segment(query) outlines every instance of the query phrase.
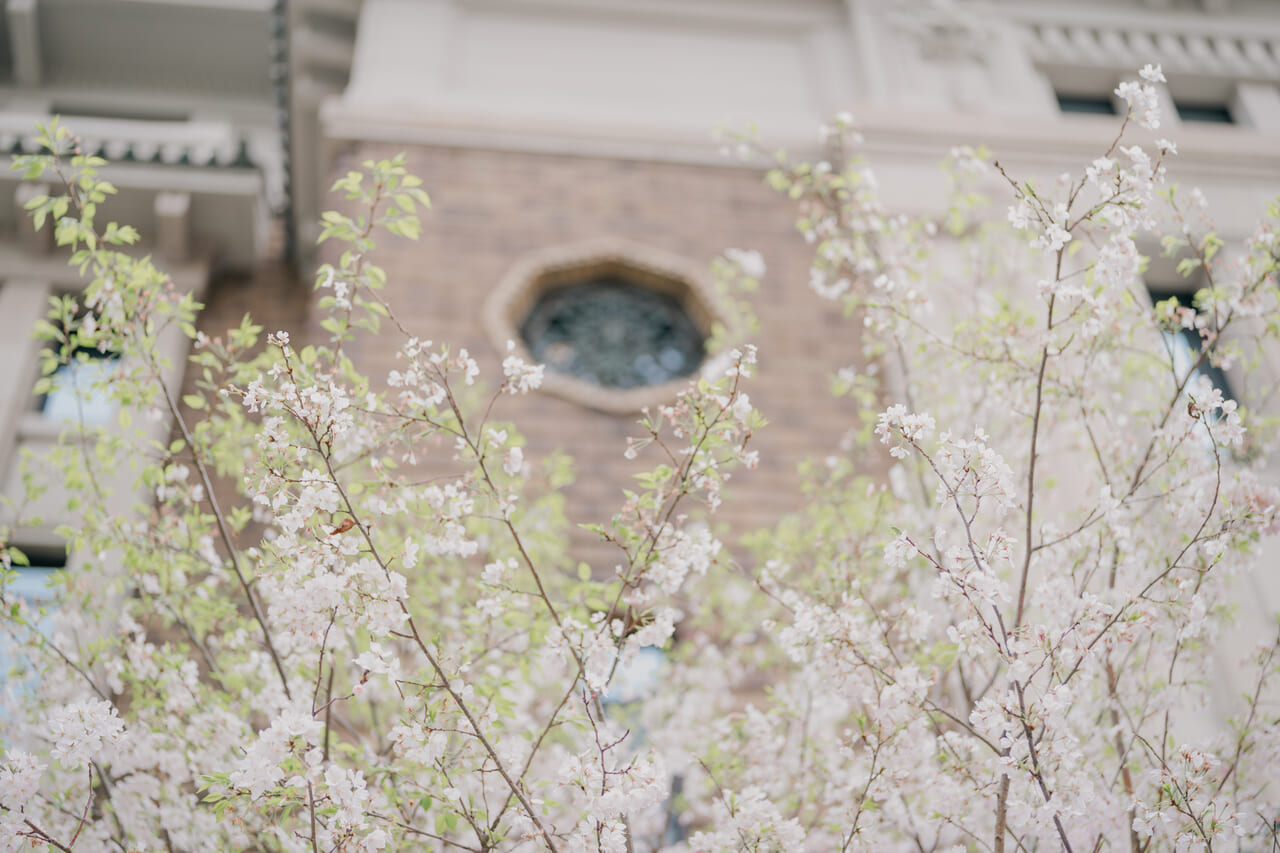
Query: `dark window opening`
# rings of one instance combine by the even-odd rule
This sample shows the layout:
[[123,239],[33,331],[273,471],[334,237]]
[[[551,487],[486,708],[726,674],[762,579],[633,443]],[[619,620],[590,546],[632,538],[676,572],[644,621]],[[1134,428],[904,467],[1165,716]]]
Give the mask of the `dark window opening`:
[[1181,121],[1218,124],[1234,124],[1234,120],[1229,109],[1225,104],[1217,103],[1190,103],[1175,100],[1175,107]]
[[17,545],[16,547],[26,556],[30,567],[38,569],[56,570],[66,568],[67,562],[67,553],[65,548],[53,546],[27,546]]
[[660,384],[692,374],[702,363],[705,351],[703,334],[678,297],[646,288],[619,277],[603,277],[576,284],[550,289],[541,294],[520,326],[520,334],[534,358],[552,370],[605,388],[624,389]]
[[1057,99],[1060,110],[1063,113],[1105,115],[1113,116],[1118,115],[1115,105],[1110,97],[1081,97],[1058,94]]
[[66,103],[55,103],[51,105],[50,112],[68,119],[80,118],[171,123],[183,123],[190,121],[190,115],[184,112],[154,109],[117,109],[94,104]]
[[[54,615],[49,609],[55,606],[55,582],[57,574],[67,566],[67,553],[65,548],[56,547],[15,545],[27,559],[28,566],[14,565],[9,573],[0,572],[0,589],[6,610],[21,601],[31,612],[31,628],[37,633],[47,637],[53,629]],[[20,693],[34,688],[35,678],[23,664],[24,652],[22,646],[13,643],[11,638],[0,632],[0,679]]]
[[49,601],[53,596],[51,585],[56,573],[66,568],[67,562],[67,551],[63,548],[55,547],[14,545],[27,558],[27,565],[21,567],[15,563],[3,589],[6,596],[14,596],[25,601],[30,607],[37,607]]

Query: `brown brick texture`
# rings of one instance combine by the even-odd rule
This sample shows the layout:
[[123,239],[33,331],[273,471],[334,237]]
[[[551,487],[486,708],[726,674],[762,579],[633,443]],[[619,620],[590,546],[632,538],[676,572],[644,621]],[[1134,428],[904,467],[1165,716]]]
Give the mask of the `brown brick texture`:
[[[407,149],[409,170],[423,179],[434,205],[423,217],[423,237],[417,243],[384,234],[374,260],[388,272],[387,299],[410,332],[422,338],[466,348],[480,361],[484,378],[497,385],[502,354],[481,324],[485,299],[517,260],[531,251],[601,238],[620,238],[707,265],[727,247],[752,248],[762,253],[769,268],[754,304],[761,322],[759,371],[746,387],[753,402],[771,422],[752,440],[762,459],[757,470],[736,472],[714,525],[735,542],[738,533],[766,525],[800,505],[798,463],[834,452],[841,434],[852,425],[853,404],[830,396],[830,378],[836,369],[859,360],[856,324],[807,289],[810,250],[794,229],[795,207],[766,187],[760,170],[729,166],[702,166],[440,147]],[[576,522],[606,522],[647,458],[629,462],[623,455],[627,435],[640,435],[635,416],[606,415],[542,393],[504,399],[498,417],[516,422],[527,439],[526,460],[533,461],[559,448],[575,457],[577,479],[567,495],[569,516]],[[277,276],[267,282],[225,282],[215,288],[201,323],[211,335],[249,309],[265,326],[288,328],[297,343],[322,336],[309,297]],[[380,381],[397,365],[398,336],[389,333],[364,341],[351,352],[363,370]],[[390,157],[403,148],[363,142],[338,156],[333,172],[340,175],[363,160]],[[600,574],[612,569],[613,554],[584,536],[576,537],[572,548]]]

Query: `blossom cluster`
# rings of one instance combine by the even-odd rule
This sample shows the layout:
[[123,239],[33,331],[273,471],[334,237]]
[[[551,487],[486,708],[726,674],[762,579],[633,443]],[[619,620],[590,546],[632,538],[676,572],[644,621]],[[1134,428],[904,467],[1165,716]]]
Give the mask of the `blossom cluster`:
[[[277,331],[260,354],[256,326],[197,339],[196,420],[174,403],[174,440],[126,434],[66,442],[57,460],[86,505],[73,566],[59,577],[56,608],[9,607],[4,635],[15,639],[33,680],[6,687],[0,767],[0,849],[407,850],[426,846],[516,853],[1030,849],[1197,849],[1272,841],[1280,807],[1272,782],[1280,735],[1267,703],[1280,673],[1280,637],[1270,637],[1236,673],[1246,689],[1222,690],[1218,646],[1263,538],[1280,532],[1280,493],[1262,474],[1267,425],[1209,377],[1208,367],[1240,372],[1277,333],[1280,206],[1230,258],[1200,215],[1201,198],[1165,184],[1166,141],[1150,152],[1122,137],[1080,171],[1045,188],[1005,173],[980,149],[957,148],[950,158],[958,200],[944,223],[888,212],[849,115],[823,130],[824,158],[809,165],[774,156],[768,181],[800,204],[799,231],[813,248],[812,290],[846,307],[856,328],[838,385],[862,406],[826,460],[806,468],[808,501],[760,532],[725,529],[717,514],[739,474],[757,466],[756,347],[728,339],[681,396],[648,410],[622,452],[642,468],[606,523],[587,527],[609,559],[580,560],[561,492],[569,467],[500,418],[514,396],[537,392],[545,373],[517,350],[474,354],[415,338],[381,299],[368,222],[416,233],[412,210],[427,201],[399,159],[369,164],[338,182],[355,211],[326,215],[325,236],[348,244],[317,277],[329,345],[298,345]],[[99,320],[142,365],[114,389],[131,399],[164,400],[148,318],[192,315],[171,303],[154,270],[102,244],[88,250]],[[1208,284],[1189,302],[1151,305],[1139,287],[1145,237],[1174,224],[1167,248]],[[93,492],[104,466],[131,467],[150,502],[124,517]],[[1135,123],[1156,127],[1162,74],[1150,66],[1117,90]],[[399,336],[397,365],[366,377],[354,341],[364,333]],[[763,256],[735,248],[717,263],[721,274],[744,287],[765,276]],[[1007,178],[1008,227],[977,227],[1000,219],[965,187]],[[71,203],[45,210],[91,230]],[[1200,342],[1189,356],[1168,342],[1174,334]]]

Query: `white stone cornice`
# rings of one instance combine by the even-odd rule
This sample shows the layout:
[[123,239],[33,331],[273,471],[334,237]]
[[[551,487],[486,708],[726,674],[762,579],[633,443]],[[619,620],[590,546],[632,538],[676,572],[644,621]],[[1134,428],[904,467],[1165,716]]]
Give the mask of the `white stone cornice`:
[[1143,32],[1158,34],[1195,34],[1220,36],[1280,38],[1280,11],[1270,15],[1244,14],[1212,15],[1174,10],[1154,12],[1122,6],[1064,3],[1001,2],[987,1],[968,5],[974,15],[995,15],[1026,24],[1038,25],[1077,26],[1098,31]]
[[40,33],[36,0],[5,0],[4,8],[9,34],[9,49],[13,59],[13,75],[20,85],[28,87],[39,85],[43,74]]
[[[341,142],[365,141],[481,148],[675,162],[734,167],[741,164],[720,154],[709,133],[693,134],[668,127],[639,132],[633,128],[525,122],[485,123],[476,117],[353,104],[334,99],[327,102],[320,113],[326,137]],[[867,152],[940,161],[951,146],[960,142],[980,144],[1043,164],[1069,164],[1095,156],[1119,127],[1119,120],[1108,117],[1057,116],[1048,121],[960,114],[910,113],[888,108],[866,107],[857,116]],[[1236,127],[1184,127],[1177,134],[1181,154],[1176,162],[1209,176],[1280,175],[1280,151],[1273,138]],[[764,139],[769,147],[785,147],[798,157],[819,155],[816,128]]]
[[842,0],[696,0],[581,0],[453,0],[464,12],[509,13],[567,17],[583,14],[596,18],[643,21],[663,20],[689,23],[805,27],[828,22],[842,6]]
[[[947,205],[939,165],[954,144],[986,145],[998,159],[1022,174],[1048,180],[1065,171],[1077,171],[1104,151],[1120,126],[1114,117],[1056,116],[1045,119],[953,113],[912,112],[867,106],[856,115],[865,140],[861,151],[880,175],[884,200],[894,211],[934,216]],[[483,123],[471,118],[356,105],[333,100],[321,112],[325,136],[337,142],[383,142],[398,145],[429,145],[675,163],[741,169],[743,162],[723,155],[707,135],[652,128],[643,135],[630,128],[567,127],[560,123]],[[1211,198],[1230,200],[1221,204],[1223,233],[1240,236],[1251,232],[1258,213],[1274,194],[1275,176],[1280,175],[1280,150],[1273,137],[1236,126],[1186,126],[1145,136],[1172,135],[1181,153],[1170,162],[1171,181],[1202,187]],[[768,148],[786,148],[797,160],[820,157],[816,133],[807,127],[790,134],[766,134],[764,142]],[[1132,141],[1150,143],[1138,133]]]
[[1172,12],[1157,14],[1129,10],[1091,9],[1087,17],[1077,10],[1027,4],[993,7],[993,13],[1006,16],[1023,28],[1024,43],[1031,58],[1038,64],[1117,69],[1132,69],[1147,63],[1159,63],[1167,73],[1260,80],[1280,80],[1280,13],[1273,17],[1217,16]]

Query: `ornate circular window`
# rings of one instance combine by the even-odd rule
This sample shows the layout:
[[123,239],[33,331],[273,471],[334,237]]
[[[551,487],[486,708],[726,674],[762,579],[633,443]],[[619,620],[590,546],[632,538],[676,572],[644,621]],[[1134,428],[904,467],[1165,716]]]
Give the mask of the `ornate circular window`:
[[667,294],[650,290],[619,277],[609,277],[552,289],[541,294],[520,326],[521,338],[535,359],[550,369],[603,387],[622,389],[661,384],[693,373],[704,359],[704,336],[679,300]]
[[708,332],[717,317],[709,285],[698,266],[659,251],[611,240],[541,251],[525,258],[509,273],[488,301],[486,323],[496,346],[505,351],[507,340],[515,341],[527,357],[548,367],[543,389],[591,407],[617,413],[630,412],[674,396],[705,361]]

